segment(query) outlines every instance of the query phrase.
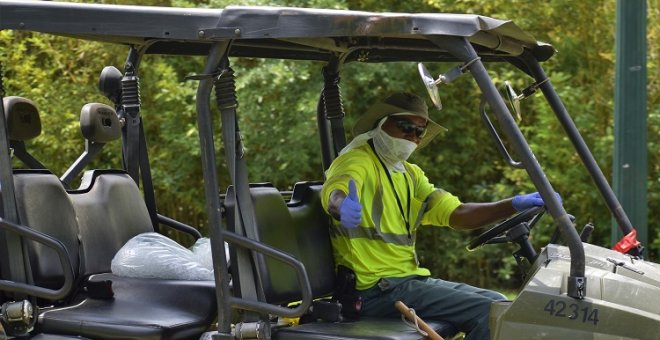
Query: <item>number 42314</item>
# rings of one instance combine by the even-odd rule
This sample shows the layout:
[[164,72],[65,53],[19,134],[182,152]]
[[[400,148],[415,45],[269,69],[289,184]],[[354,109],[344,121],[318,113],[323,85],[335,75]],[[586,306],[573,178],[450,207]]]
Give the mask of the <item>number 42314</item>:
[[552,299],[548,301],[543,310],[553,316],[558,317],[567,318],[571,320],[576,320],[585,323],[593,323],[593,325],[597,325],[599,321],[598,316],[598,309],[587,306],[580,306],[579,304],[573,303],[568,304],[563,301],[556,301]]

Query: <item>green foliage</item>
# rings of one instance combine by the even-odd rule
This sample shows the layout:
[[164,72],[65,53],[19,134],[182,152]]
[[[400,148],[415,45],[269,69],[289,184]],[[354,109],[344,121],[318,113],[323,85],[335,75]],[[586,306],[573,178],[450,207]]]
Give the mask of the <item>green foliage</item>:
[[[294,179],[290,174],[295,173],[299,179],[322,179],[322,171],[321,160],[318,156],[320,148],[316,130],[316,105],[323,81],[320,71],[322,64],[272,60],[247,60],[236,64],[237,82],[237,90],[239,97],[241,128],[245,133],[246,154],[249,158],[251,181],[270,181],[282,189],[290,189]],[[279,151],[273,153],[274,148]]]
[[[78,128],[79,112],[83,105],[89,102],[107,102],[95,88],[100,70],[98,60],[113,60],[115,55],[121,55],[117,46],[106,46],[96,43],[82,43],[74,40],[44,35],[36,35],[15,31],[0,31],[0,50],[4,52],[3,61],[5,68],[5,84],[7,96],[21,96],[33,100],[39,109],[42,123],[42,135],[34,140],[26,143],[29,151],[57,174],[62,174],[84,149],[84,143]],[[117,167],[117,142],[112,142],[102,153],[95,164],[112,164]]]
[[[511,20],[538,39],[552,44],[559,52],[543,66],[607,178],[612,174],[615,6],[608,2],[556,0],[545,2],[490,0],[426,0],[418,3],[387,0],[251,0],[241,5],[272,5],[377,11],[475,13]],[[323,178],[316,127],[316,105],[322,85],[321,63],[237,58],[230,60],[237,77],[240,127],[243,133],[251,181],[271,181],[280,189],[289,189],[295,181]],[[43,135],[28,143],[28,149],[58,175],[63,173],[85,148],[78,129],[78,112],[86,102],[110,103],[95,89],[102,66],[113,65],[121,70],[128,48],[15,31],[0,31],[0,57],[5,67],[6,94],[28,97],[39,105],[43,124]],[[207,234],[198,134],[194,101],[197,83],[184,78],[203,69],[204,58],[147,56],[141,66],[142,107],[160,213],[196,226]],[[445,109],[431,112],[433,119],[450,129],[414,155],[412,161],[420,165],[432,182],[468,201],[492,201],[535,190],[524,171],[510,169],[501,159],[479,117],[479,90],[468,75],[440,89]],[[597,226],[592,242],[609,247],[610,216],[590,178],[540,93],[524,101],[521,129],[555,189],[562,194],[567,211],[576,216],[578,228],[591,221]],[[515,289],[521,282],[511,254],[513,246],[487,246],[472,253],[463,250],[469,239],[477,234],[442,228],[424,228],[420,233],[418,243],[420,261],[440,277],[486,286],[507,286]],[[349,139],[353,123],[373,102],[390,92],[405,90],[424,94],[414,63],[360,64],[343,65],[341,85]],[[657,1],[651,1],[648,11],[648,44],[649,229],[651,258],[657,261],[660,248],[660,216],[660,177],[660,15]],[[508,79],[519,91],[532,82],[510,65],[491,64],[486,66],[498,86]],[[142,0],[143,5],[222,8],[235,3],[225,0]],[[121,167],[119,141],[108,144],[90,167]],[[533,241],[539,247],[545,244],[554,230],[551,219],[546,216],[534,230]],[[230,184],[220,140],[215,140],[221,189]],[[427,64],[433,74],[444,72],[455,64]],[[116,0],[110,2],[130,5],[130,1]],[[219,131],[221,122],[215,121],[214,130]]]

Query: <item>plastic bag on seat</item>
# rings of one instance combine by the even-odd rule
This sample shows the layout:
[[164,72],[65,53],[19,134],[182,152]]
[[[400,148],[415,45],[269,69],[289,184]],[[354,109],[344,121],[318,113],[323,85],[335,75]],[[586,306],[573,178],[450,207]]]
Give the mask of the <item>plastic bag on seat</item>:
[[[195,243],[191,248],[191,249],[197,260],[202,265],[212,271],[213,269],[213,264],[212,260],[210,238],[199,238]],[[227,259],[229,258],[229,254],[227,246],[225,244],[225,258]]]
[[208,238],[200,238],[190,250],[180,245],[174,241],[160,234],[152,232],[137,235],[128,241],[117,253],[111,263],[111,269],[113,274],[120,276],[138,278],[170,279],[185,280],[214,280],[210,243]]

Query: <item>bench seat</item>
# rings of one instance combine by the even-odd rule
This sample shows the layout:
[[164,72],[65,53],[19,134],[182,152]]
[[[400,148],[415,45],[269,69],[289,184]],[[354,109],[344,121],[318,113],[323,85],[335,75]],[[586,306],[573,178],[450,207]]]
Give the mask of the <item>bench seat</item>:
[[73,329],[77,335],[90,338],[155,339],[184,339],[198,336],[207,330],[214,320],[216,308],[216,300],[208,297],[214,297],[215,287],[214,281],[191,281],[129,278],[116,276],[108,273],[95,275],[90,278],[92,282],[111,280],[115,298],[107,299],[88,298],[73,306],[44,311],[39,315],[38,324],[40,331],[56,334],[71,334]]
[[[217,315],[217,308],[214,281],[193,281],[119,277],[110,272],[110,262],[119,248],[132,237],[144,232],[153,230],[144,201],[136,184],[124,171],[94,171],[88,173],[86,178],[87,188],[67,193],[58,177],[44,170],[22,170],[14,172],[14,180],[19,216],[23,224],[58,239],[67,250],[73,268],[63,268],[59,265],[57,255],[50,249],[28,241],[28,252],[35,284],[40,287],[59,288],[63,283],[63,270],[73,270],[76,284],[63,300],[42,302],[35,328],[36,332],[55,337],[68,335],[99,339],[182,339],[197,338],[210,328]],[[89,296],[84,288],[87,282],[112,281],[113,298],[98,298]]]
[[[415,340],[426,339],[422,335],[399,319],[371,318],[362,318],[357,321],[348,321],[335,323],[327,322],[318,322],[310,323],[274,330],[272,339],[301,340],[317,339],[354,340],[362,339],[381,340]],[[448,323],[433,321],[427,321],[427,324],[431,327],[439,334],[445,338],[449,338],[457,333],[456,329]]]

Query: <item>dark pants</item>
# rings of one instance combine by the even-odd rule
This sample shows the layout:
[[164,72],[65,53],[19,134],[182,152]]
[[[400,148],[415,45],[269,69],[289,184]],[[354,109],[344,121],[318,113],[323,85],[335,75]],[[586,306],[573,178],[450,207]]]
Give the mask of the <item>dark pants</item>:
[[460,331],[466,333],[465,340],[489,340],[489,326],[488,328],[490,306],[493,301],[508,300],[505,296],[497,292],[475,287],[465,284],[424,277],[414,276],[402,278],[382,278],[377,285],[366,290],[359,292],[363,299],[363,305],[361,315],[398,318],[400,314],[393,305],[399,300],[415,310],[416,314],[424,320],[436,320],[449,322]]

